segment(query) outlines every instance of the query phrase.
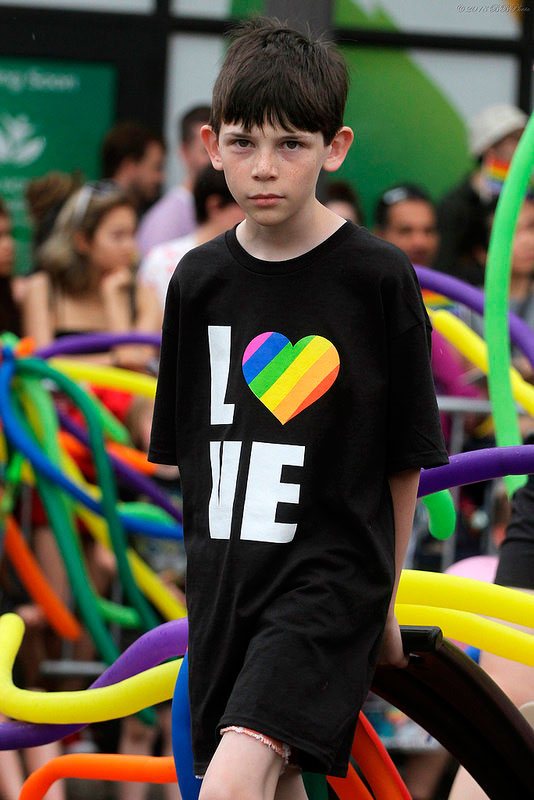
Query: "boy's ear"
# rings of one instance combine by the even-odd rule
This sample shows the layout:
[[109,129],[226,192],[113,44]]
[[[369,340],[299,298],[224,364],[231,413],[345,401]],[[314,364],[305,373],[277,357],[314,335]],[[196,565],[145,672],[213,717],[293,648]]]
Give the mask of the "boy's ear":
[[354,135],[352,129],[347,126],[343,126],[336,134],[330,145],[330,151],[323,164],[323,169],[329,172],[333,172],[340,168],[354,139]]
[[220,154],[217,136],[210,125],[203,125],[201,128],[200,133],[202,140],[210,158],[212,164],[215,169],[219,171],[223,170],[222,160]]

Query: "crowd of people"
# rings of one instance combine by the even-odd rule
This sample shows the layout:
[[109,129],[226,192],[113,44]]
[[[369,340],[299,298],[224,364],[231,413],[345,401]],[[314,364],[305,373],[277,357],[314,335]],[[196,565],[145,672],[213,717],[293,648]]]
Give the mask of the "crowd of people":
[[[167,289],[176,265],[186,253],[238,224],[245,216],[227,187],[223,172],[213,169],[201,137],[201,129],[209,120],[210,108],[201,104],[185,113],[178,125],[179,149],[166,157],[181,159],[183,182],[163,193],[165,145],[159,134],[136,122],[121,122],[107,133],[101,149],[101,179],[87,183],[80,175],[51,172],[30,181],[25,195],[33,228],[33,260],[28,275],[17,274],[10,214],[6,203],[0,199],[0,331],[31,337],[38,348],[69,334],[136,331],[160,333]],[[371,221],[365,219],[357,187],[337,180],[322,186],[324,204],[345,219],[364,227],[403,250],[414,264],[440,270],[481,288],[496,204],[506,172],[528,118],[520,109],[500,104],[486,109],[469,123],[470,150],[477,167],[437,203],[423,184],[401,183],[384,187]],[[534,196],[528,195],[522,208],[512,248],[510,308],[534,329]],[[483,376],[469,366],[437,332],[433,333],[433,367],[438,393],[469,398],[487,397]],[[458,555],[473,555],[487,547],[475,512],[483,509],[492,523],[491,503],[500,491],[483,486],[461,493]],[[121,392],[102,392],[99,397],[127,425],[142,449],[147,450],[152,406]],[[24,616],[29,631],[39,639],[38,652],[51,653],[44,620],[3,566],[0,577],[3,610],[14,609]],[[31,541],[45,571],[66,598],[68,593],[64,572],[46,521],[35,507],[32,511]],[[158,353],[152,348],[120,345],[108,353],[89,356],[100,363],[156,374]],[[118,748],[123,752],[150,753],[156,735],[135,718],[125,721]],[[15,754],[0,753],[0,799],[17,799],[24,772]],[[98,589],[105,595],[114,577],[114,561],[97,546],[86,547],[86,557]],[[411,549],[412,566],[440,569],[439,548],[422,523],[416,547]],[[444,765],[441,756],[433,769],[412,769],[414,798],[431,800]],[[464,414],[465,449],[486,445],[492,436],[491,427],[481,415]],[[183,554],[177,551],[157,566],[160,572],[170,568],[176,592],[183,592]],[[26,686],[42,686],[31,647],[20,659]],[[161,752],[170,753],[170,716],[166,708],[160,716]],[[528,381],[533,381],[532,368],[520,353],[513,352],[514,364]],[[136,785],[121,788],[121,797],[143,798],[147,787]],[[177,474],[161,469],[161,479],[171,491],[176,491]],[[475,331],[482,333],[481,317],[459,310]],[[31,758],[28,768],[51,757],[58,747]],[[65,788],[59,783],[47,797],[63,800]],[[441,415],[446,439],[450,443],[451,417]],[[76,657],[89,660],[94,654],[86,642]],[[87,744],[87,739],[67,743],[70,748]],[[526,417],[522,427],[525,436],[532,432]],[[506,525],[506,509],[500,523]]]

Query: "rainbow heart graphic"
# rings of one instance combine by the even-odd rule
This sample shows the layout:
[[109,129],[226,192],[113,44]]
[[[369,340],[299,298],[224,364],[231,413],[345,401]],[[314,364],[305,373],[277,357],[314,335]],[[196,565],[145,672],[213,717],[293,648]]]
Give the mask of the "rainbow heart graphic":
[[243,374],[250,389],[283,425],[293,418],[323,395],[333,384],[338,374],[340,362],[338,353],[334,345],[327,339],[318,335],[310,335],[300,339],[294,346],[284,334],[274,332],[265,332],[253,338],[245,350],[242,362]]

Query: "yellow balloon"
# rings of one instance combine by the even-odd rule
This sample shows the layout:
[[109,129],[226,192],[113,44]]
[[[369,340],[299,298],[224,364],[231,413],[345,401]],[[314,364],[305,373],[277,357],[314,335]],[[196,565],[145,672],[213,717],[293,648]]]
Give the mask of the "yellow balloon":
[[2,713],[15,719],[36,723],[80,724],[114,719],[133,714],[145,708],[172,698],[181,659],[159,665],[108,687],[69,692],[50,692],[30,691],[17,688],[12,682],[12,668],[24,634],[24,622],[15,614],[5,614],[0,617],[0,708]]
[[[487,348],[484,342],[469,326],[446,310],[433,311],[429,309],[429,314],[433,325],[442,335],[483,372],[487,375],[489,370]],[[510,369],[512,390],[515,398],[530,416],[534,416],[534,386],[526,382],[515,368]]]
[[[127,555],[131,570],[137,583],[151,602],[167,620],[179,619],[188,615],[185,606],[176,599],[158,576],[141,558],[132,548],[128,548]],[[112,550],[106,526],[102,519],[81,504],[77,509],[77,513],[87,526],[92,536],[108,549]]]
[[153,399],[155,395],[156,381],[154,377],[127,370],[75,360],[54,358],[49,361],[50,365],[77,381],[86,381],[96,386],[114,389],[144,396]]
[[501,586],[465,577],[413,570],[403,570],[396,598],[398,604],[421,605],[460,610],[492,617],[530,627],[534,618],[534,596],[526,594],[520,590]]
[[534,636],[514,629],[502,624],[468,612],[452,609],[406,604],[396,604],[395,611],[399,624],[410,625],[435,626],[440,627],[445,637],[457,640],[502,657],[523,663],[529,666],[534,666]]
[[[170,620],[186,617],[187,613],[185,606],[170,592],[168,588],[158,576],[132,548],[128,548],[127,555],[134,578],[152,604],[158,609],[165,619]],[[101,517],[88,509],[82,504],[76,504],[76,510],[79,517],[83,520],[93,537],[108,549],[112,550],[106,524]],[[65,472],[70,478],[95,499],[99,500],[101,496],[100,489],[88,483],[72,458],[62,451],[62,465]],[[25,407],[33,427],[38,430],[42,423],[31,403]],[[30,464],[25,461],[22,473],[22,479],[30,485],[34,485],[34,476]],[[0,435],[0,446],[3,437]]]

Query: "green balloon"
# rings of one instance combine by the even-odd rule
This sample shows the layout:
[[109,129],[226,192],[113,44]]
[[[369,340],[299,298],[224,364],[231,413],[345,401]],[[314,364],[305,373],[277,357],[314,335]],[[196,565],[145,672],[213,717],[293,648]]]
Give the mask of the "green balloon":
[[16,365],[17,372],[47,378],[57,384],[61,391],[65,392],[81,410],[87,422],[89,438],[102,495],[102,510],[107,523],[111,542],[115,554],[120,579],[126,595],[140,616],[144,629],[149,630],[159,625],[159,619],[135,582],[127,558],[127,538],[117,511],[117,501],[115,481],[110,462],[103,443],[100,421],[91,400],[81,387],[65,375],[39,359],[29,358],[17,360]]
[[[112,664],[119,656],[118,648],[105,625],[104,619],[128,627],[141,627],[141,621],[137,611],[119,606],[97,596],[85,566],[74,523],[72,500],[53,483],[36,471],[35,475],[36,487],[42,501],[50,525],[54,533],[65,568],[73,596],[81,616],[102,659],[108,664]],[[19,380],[19,390],[26,395],[26,400],[39,412],[38,417],[40,424],[39,436],[33,431],[16,403],[12,404],[20,425],[43,446],[48,457],[56,466],[61,467],[57,418],[50,396],[43,388],[40,381],[29,375]],[[139,718],[149,725],[155,722],[154,710],[147,708],[138,713]]]
[[456,512],[451,494],[448,490],[442,490],[426,496],[421,499],[427,509],[429,516],[429,529],[431,534],[438,540],[444,540],[449,538],[454,532],[456,524]]
[[119,503],[118,507],[120,512],[125,516],[129,518],[133,518],[142,519],[146,521],[155,522],[168,525],[170,529],[176,528],[176,522],[167,511],[159,506],[145,502],[137,501],[129,502]]
[[92,392],[89,396],[93,403],[94,408],[98,415],[104,432],[115,442],[125,445],[131,445],[131,440],[129,432],[126,428]]
[[[530,119],[517,147],[497,206],[489,248],[485,276],[484,332],[488,350],[489,371],[488,376],[489,393],[492,404],[496,435],[497,446],[516,446],[522,443],[519,429],[517,409],[513,396],[510,377],[510,341],[508,323],[508,292],[511,263],[512,244],[517,221],[534,164],[534,114]],[[505,481],[508,496],[512,495],[514,491],[525,483],[525,476],[506,476]]]
[[326,776],[316,773],[303,772],[303,780],[307,796],[308,796],[309,800],[328,800],[329,796]]

